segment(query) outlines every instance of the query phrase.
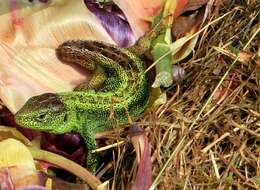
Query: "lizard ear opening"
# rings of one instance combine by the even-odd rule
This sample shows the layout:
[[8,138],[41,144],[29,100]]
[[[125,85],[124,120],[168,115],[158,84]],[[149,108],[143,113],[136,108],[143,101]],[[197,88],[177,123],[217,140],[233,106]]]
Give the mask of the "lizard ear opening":
[[65,124],[68,120],[68,116],[67,112],[64,116],[64,122]]

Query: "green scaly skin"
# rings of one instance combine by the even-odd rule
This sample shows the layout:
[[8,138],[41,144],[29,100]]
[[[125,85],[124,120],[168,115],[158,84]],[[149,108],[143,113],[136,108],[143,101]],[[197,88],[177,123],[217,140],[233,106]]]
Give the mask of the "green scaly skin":
[[147,51],[153,38],[157,36],[157,33],[161,31],[161,27],[157,27],[157,30],[150,32],[139,40],[136,45],[126,49],[102,42],[92,41],[67,41],[60,45],[56,50],[56,54],[59,60],[65,63],[69,63],[78,64],[85,68],[94,72],[93,77],[89,82],[85,82],[76,87],[74,91],[61,93],[48,93],[30,98],[20,110],[15,114],[15,119],[18,124],[24,127],[56,134],[62,134],[70,132],[78,132],[84,139],[88,150],[87,161],[87,166],[94,172],[97,165],[97,157],[90,152],[96,148],[95,133],[111,129],[118,124],[125,124],[129,122],[129,118],[136,120],[144,110],[148,101],[150,89],[147,76],[145,73],[145,67],[140,55]]

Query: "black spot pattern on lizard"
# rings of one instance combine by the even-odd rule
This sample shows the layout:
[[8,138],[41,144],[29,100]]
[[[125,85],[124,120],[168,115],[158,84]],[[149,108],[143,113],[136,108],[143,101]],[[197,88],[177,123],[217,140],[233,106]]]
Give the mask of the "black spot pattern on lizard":
[[[81,53],[87,50],[88,51],[100,54],[108,58],[117,63],[127,70],[131,69],[135,69],[137,70],[136,66],[132,62],[128,55],[120,50],[119,48],[109,44],[103,43],[105,42],[91,41],[74,40],[70,41],[67,41],[62,44],[57,48],[56,52],[57,58],[65,62],[69,62],[69,63],[73,62],[77,63],[78,61],[82,61],[82,57],[83,57]],[[95,69],[93,68],[87,68],[90,69]],[[63,56],[66,55],[68,56]]]

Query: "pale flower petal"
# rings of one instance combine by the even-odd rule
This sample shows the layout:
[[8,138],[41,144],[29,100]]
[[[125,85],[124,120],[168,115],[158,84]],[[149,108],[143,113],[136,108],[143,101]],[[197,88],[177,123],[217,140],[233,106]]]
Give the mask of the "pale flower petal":
[[22,106],[29,97],[46,92],[59,92],[72,90],[77,84],[89,77],[89,73],[84,72],[80,67],[74,68],[58,61],[55,55],[55,48],[64,41],[74,39],[81,39],[102,40],[110,43],[114,43],[95,16],[89,11],[81,0],[65,1],[56,5],[37,7],[23,7],[12,12],[9,12],[0,16],[0,55],[0,98],[9,109],[14,113]]

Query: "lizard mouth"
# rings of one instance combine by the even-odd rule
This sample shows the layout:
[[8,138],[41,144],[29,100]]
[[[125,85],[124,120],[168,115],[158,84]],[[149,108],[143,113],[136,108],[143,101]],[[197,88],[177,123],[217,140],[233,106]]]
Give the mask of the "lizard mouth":
[[23,120],[24,118],[24,116],[20,114],[18,113],[20,112],[17,112],[14,118],[16,123],[17,124],[21,126],[25,125],[24,124]]
[[53,129],[44,126],[40,127],[39,124],[35,123],[36,122],[31,121],[29,117],[23,114],[21,114],[18,112],[17,112],[14,119],[15,119],[16,124],[17,124],[22,127],[24,128],[28,128],[29,129],[42,131],[51,132],[52,130]]

